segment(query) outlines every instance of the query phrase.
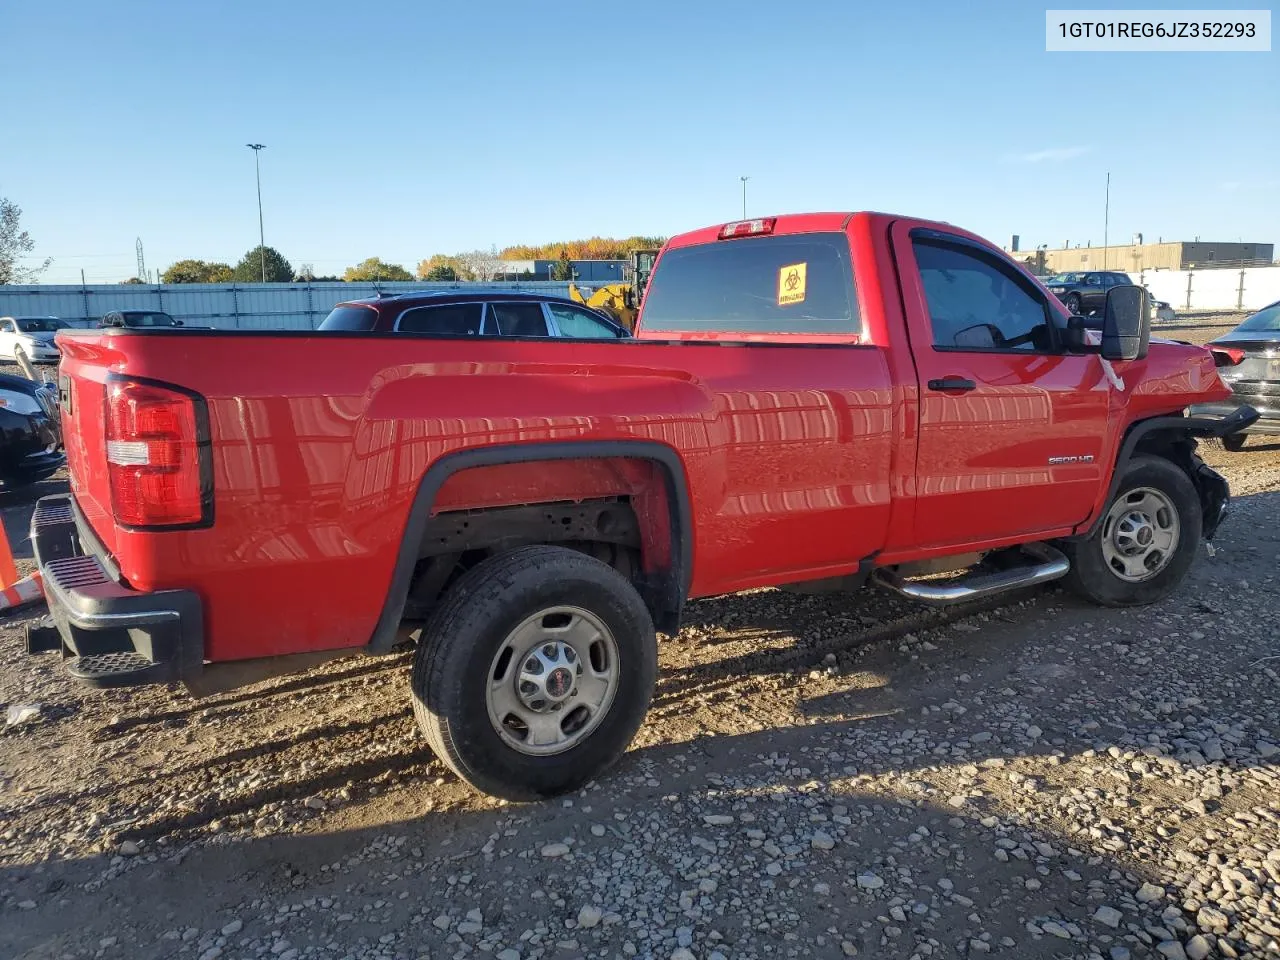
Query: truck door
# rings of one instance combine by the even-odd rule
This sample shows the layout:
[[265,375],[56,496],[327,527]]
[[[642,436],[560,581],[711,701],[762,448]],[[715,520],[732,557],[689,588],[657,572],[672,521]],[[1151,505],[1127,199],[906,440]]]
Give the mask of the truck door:
[[1002,254],[971,236],[898,222],[891,228],[921,396],[915,519],[915,541],[922,546],[965,545],[1062,529],[1084,521],[1090,512],[1106,474],[1102,461],[1111,386],[1098,356],[1068,354],[1062,346],[1061,320],[1043,291]]

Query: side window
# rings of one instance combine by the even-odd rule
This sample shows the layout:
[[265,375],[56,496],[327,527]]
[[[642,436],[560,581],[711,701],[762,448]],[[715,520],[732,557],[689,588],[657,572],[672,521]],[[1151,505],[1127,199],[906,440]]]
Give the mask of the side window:
[[9,333],[15,332],[15,328],[14,321],[6,319],[7,320],[0,321],[0,332]]
[[619,330],[585,310],[564,305],[548,303],[548,307],[561,334],[566,337],[577,338],[619,338]]
[[479,334],[482,304],[476,303],[446,304],[411,309],[400,315],[396,326],[397,331],[456,336],[473,336]]
[[1084,277],[1084,284],[1087,286],[1097,287],[1103,285],[1102,275],[1096,274],[1089,274]]
[[1045,301],[994,259],[958,245],[917,238],[913,244],[929,311],[935,347],[942,349],[1052,352],[1055,346],[1050,318]]
[[498,302],[488,304],[489,313],[485,333],[492,335],[519,337],[546,337],[548,332],[541,303],[517,302]]

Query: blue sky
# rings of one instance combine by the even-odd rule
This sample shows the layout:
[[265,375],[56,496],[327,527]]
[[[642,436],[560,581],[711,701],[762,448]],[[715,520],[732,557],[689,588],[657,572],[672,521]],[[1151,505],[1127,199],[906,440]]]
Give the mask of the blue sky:
[[1280,241],[1280,53],[1045,53],[1044,4],[1006,3],[696,2],[526,4],[496,0],[472,4],[227,2],[215,4],[8,0],[0,8],[7,90],[0,192],[20,205],[39,254],[56,260],[45,282],[115,281],[133,274],[135,238],[141,236],[152,270],[187,256],[233,262],[258,241],[251,141],[261,142],[266,239],[292,261],[331,274],[372,254],[410,267],[434,252],[601,235],[670,234],[740,216],[742,175],[747,175],[750,215],[813,210],[878,209],[948,220],[1002,243],[1017,232],[1025,245],[1102,240],[1104,173],[1112,171],[1110,237]]

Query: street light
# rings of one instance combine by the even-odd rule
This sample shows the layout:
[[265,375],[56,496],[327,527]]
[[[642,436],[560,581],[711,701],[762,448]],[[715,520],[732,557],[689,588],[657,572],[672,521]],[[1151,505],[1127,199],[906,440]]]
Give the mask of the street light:
[[259,153],[265,145],[258,143],[249,143],[247,147],[254,151],[255,159],[255,171],[257,183],[257,188],[260,230],[260,255],[262,282],[267,283],[265,260],[265,244],[263,226],[260,176]]
[[751,178],[747,176],[742,176],[740,179],[742,183],[743,191],[743,219],[747,219],[747,181]]

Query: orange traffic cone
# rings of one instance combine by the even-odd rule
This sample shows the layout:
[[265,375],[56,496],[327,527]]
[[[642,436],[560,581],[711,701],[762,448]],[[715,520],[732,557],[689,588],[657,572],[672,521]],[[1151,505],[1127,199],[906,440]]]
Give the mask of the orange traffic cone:
[[37,571],[0,592],[0,612],[40,600],[44,598],[41,574]]
[[38,571],[19,581],[14,560],[3,523],[0,523],[0,589],[0,611],[11,609],[43,598],[43,590],[41,577]]
[[7,588],[14,584],[18,579],[16,567],[8,540],[7,533],[2,522],[0,522],[0,589]]

